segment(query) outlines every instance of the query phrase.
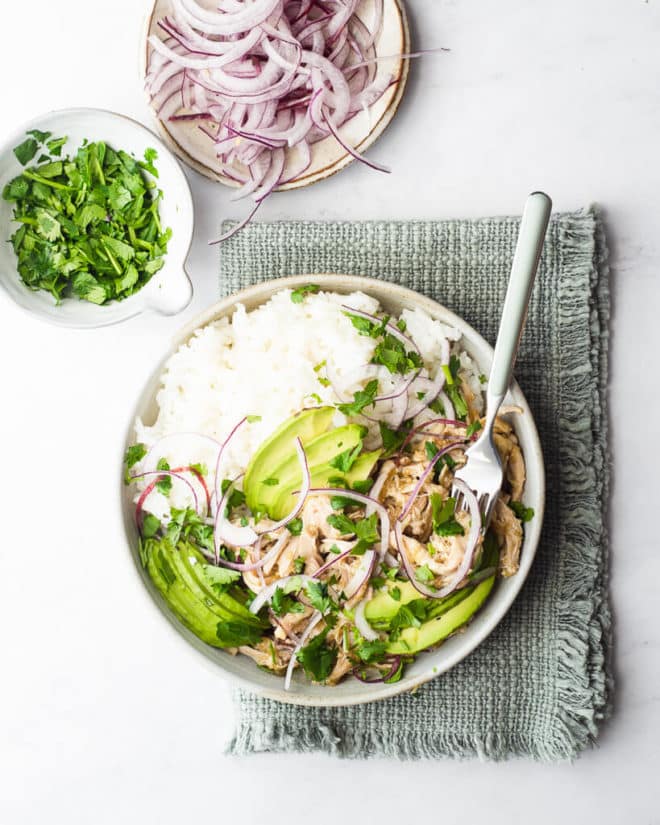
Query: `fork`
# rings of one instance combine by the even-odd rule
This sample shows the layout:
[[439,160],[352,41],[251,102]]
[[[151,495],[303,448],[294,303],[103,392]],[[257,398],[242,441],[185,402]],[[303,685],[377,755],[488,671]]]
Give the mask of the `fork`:
[[[541,254],[552,206],[550,198],[542,192],[533,192],[526,200],[501,319],[487,388],[486,405],[487,412],[483,428],[478,440],[466,450],[466,464],[455,473],[455,477],[475,493],[483,518],[482,526],[484,531],[488,525],[503,482],[503,467],[493,439],[493,428],[498,411],[508,390],[526,316],[533,285]],[[456,502],[456,509],[461,509],[465,505],[463,492],[454,484],[452,494]]]

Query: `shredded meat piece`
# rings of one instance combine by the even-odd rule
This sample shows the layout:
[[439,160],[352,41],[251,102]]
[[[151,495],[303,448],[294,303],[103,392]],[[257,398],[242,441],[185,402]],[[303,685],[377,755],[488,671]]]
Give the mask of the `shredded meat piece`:
[[451,579],[458,569],[464,557],[469,529],[470,519],[469,514],[464,511],[458,511],[455,516],[456,520],[462,525],[465,531],[464,535],[439,536],[432,532],[429,543],[423,543],[415,538],[404,534],[403,539],[403,548],[411,562],[417,567],[426,565],[436,577],[432,583],[436,586],[441,586]]
[[327,518],[334,513],[330,503],[330,497],[323,494],[309,497],[305,504],[302,513],[303,531],[315,539],[318,537],[337,539],[341,537],[340,533],[328,523]]
[[288,576],[294,574],[295,570],[294,565],[296,558],[303,558],[305,561],[304,573],[310,576],[323,565],[323,561],[318,551],[316,537],[312,535],[304,528],[299,537],[294,537],[288,542],[286,548],[280,556],[278,563],[278,578]]
[[286,655],[286,651],[279,646],[273,643],[270,639],[264,638],[256,646],[239,646],[238,651],[252,658],[259,666],[272,670],[279,675],[282,675],[286,669],[290,654]]
[[497,499],[490,525],[498,540],[501,549],[499,563],[500,574],[504,577],[509,577],[515,574],[519,568],[519,560],[523,537],[522,525],[513,512],[502,499]]

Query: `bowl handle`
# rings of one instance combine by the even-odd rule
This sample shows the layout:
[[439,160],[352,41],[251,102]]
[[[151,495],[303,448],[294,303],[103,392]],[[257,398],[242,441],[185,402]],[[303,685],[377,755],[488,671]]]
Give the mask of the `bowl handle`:
[[158,287],[151,292],[148,299],[147,308],[164,315],[174,315],[185,309],[192,299],[193,289],[191,281],[184,267],[179,270],[173,270],[167,273]]

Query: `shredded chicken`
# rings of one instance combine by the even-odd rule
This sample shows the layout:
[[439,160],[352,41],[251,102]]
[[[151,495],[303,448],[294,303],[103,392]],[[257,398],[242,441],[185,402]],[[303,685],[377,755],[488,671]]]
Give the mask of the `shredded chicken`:
[[496,502],[491,521],[491,527],[497,538],[501,549],[499,561],[499,569],[502,577],[509,577],[515,574],[519,568],[519,561],[523,538],[522,525],[513,512],[501,498]]

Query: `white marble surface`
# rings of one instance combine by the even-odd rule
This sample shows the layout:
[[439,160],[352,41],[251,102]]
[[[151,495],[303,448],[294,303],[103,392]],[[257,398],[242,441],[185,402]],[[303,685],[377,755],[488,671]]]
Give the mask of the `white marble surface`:
[[[217,254],[205,245],[223,217],[239,214],[223,190],[190,173],[197,204],[197,232],[190,260],[196,292],[194,303],[180,320],[146,316],[112,329],[87,332],[60,330],[36,322],[4,302],[0,305],[0,351],[2,355],[2,456],[3,537],[0,543],[0,822],[15,825],[49,822],[66,825],[239,821],[244,823],[335,822],[345,812],[353,821],[471,821],[486,814],[490,823],[658,823],[657,763],[660,728],[660,629],[655,607],[660,565],[653,493],[660,453],[651,442],[660,395],[652,364],[660,345],[658,266],[660,262],[660,10],[658,0],[499,0],[409,0],[417,45],[451,47],[451,52],[416,65],[405,104],[372,155],[395,168],[390,178],[356,166],[311,190],[275,197],[263,208],[262,219],[472,216],[516,212],[530,189],[545,188],[561,210],[599,201],[608,216],[614,271],[612,410],[616,470],[612,507],[613,547],[612,586],[616,624],[618,686],[615,715],[596,748],[573,765],[445,763],[438,764],[344,763],[321,757],[267,756],[237,761],[221,754],[233,720],[227,690],[217,674],[173,636],[145,598],[124,546],[115,504],[118,454],[129,406],[174,329],[215,299]],[[94,3],[83,0],[3,4],[0,64],[4,92],[0,137],[43,109],[76,105],[107,107],[148,119],[136,72],[142,4],[134,0]]]

